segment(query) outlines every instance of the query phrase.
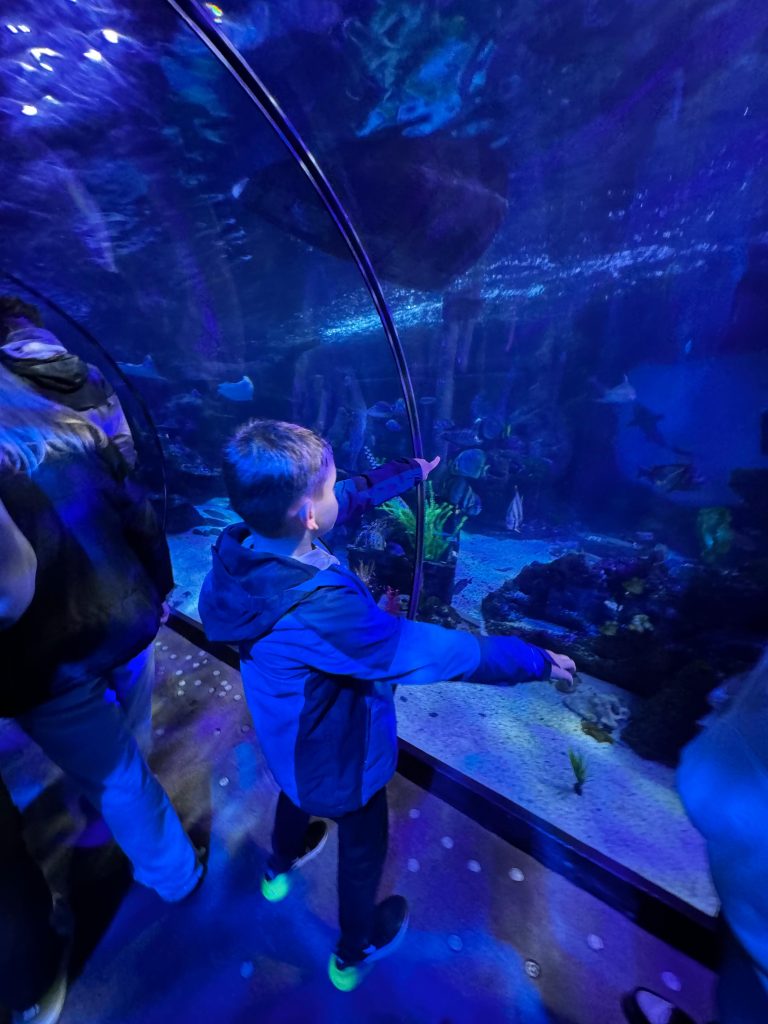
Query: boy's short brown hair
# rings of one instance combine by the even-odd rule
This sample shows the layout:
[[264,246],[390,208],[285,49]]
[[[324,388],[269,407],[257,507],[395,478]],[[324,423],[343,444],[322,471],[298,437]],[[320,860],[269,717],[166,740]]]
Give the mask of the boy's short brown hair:
[[333,461],[332,449],[328,442],[309,429],[293,423],[273,420],[253,419],[240,426],[224,449],[223,472],[232,507],[253,530],[265,536],[275,538],[285,535],[288,531],[287,514],[292,504],[304,494],[314,494],[322,487]]

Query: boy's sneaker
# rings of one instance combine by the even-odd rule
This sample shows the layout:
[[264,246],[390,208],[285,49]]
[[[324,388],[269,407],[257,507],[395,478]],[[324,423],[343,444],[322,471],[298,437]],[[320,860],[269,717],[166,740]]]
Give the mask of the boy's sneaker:
[[278,873],[269,868],[266,870],[261,882],[261,892],[264,898],[270,902],[279,902],[287,896],[291,886],[291,880],[289,874],[302,866],[315,857],[323,849],[328,837],[328,826],[326,822],[318,819],[310,822],[305,835],[303,853],[297,858],[293,860],[287,871]]
[[69,956],[69,946],[63,953],[59,971],[52,985],[36,1004],[24,1010],[13,1012],[11,1016],[11,1024],[56,1024],[62,1013],[67,991]]
[[409,919],[408,903],[403,896],[393,895],[386,899],[376,907],[371,944],[363,950],[361,956],[352,960],[346,960],[340,957],[334,952],[331,956],[328,969],[331,982],[340,991],[349,992],[357,988],[370,972],[376,961],[380,960],[396,950],[401,943],[407,930]]

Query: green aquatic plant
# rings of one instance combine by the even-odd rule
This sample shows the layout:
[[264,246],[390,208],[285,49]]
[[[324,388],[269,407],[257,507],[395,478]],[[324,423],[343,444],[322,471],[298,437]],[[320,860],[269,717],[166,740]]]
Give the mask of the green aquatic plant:
[[[425,560],[437,562],[444,558],[451,545],[458,537],[460,532],[467,520],[467,516],[456,517],[455,507],[449,503],[440,502],[436,499],[432,483],[426,483],[424,547]],[[412,550],[415,544],[416,518],[414,510],[401,499],[393,499],[384,503],[380,506],[404,531]],[[457,518],[449,529],[448,524],[452,517]]]
[[573,750],[569,750],[568,755],[575,779],[573,788],[578,795],[582,795],[583,790],[583,786],[587,778],[587,773],[586,760],[584,756]]

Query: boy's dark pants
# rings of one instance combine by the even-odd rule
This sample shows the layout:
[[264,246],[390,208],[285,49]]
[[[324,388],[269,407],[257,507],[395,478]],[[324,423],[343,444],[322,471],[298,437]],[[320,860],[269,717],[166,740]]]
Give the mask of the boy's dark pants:
[[[361,808],[345,815],[333,818],[338,827],[338,881],[340,937],[336,953],[344,960],[357,960],[370,941],[376,897],[387,851],[388,831],[388,814],[386,788],[382,788]],[[273,852],[269,867],[276,872],[287,871],[292,861],[302,854],[304,838],[311,815],[297,807],[281,792],[278,802],[272,839]]]
[[62,941],[50,924],[52,897],[42,872],[27,850],[22,835],[21,819],[4,784],[0,781],[0,1004],[21,1011],[33,1005],[52,984],[57,974],[62,952]]

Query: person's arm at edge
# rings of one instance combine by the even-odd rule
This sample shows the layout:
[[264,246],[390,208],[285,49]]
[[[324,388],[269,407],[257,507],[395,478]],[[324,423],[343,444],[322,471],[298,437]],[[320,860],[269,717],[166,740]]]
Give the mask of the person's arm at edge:
[[37,560],[31,545],[15,524],[2,501],[0,501],[0,628],[7,628],[14,624],[24,613],[34,597]]

